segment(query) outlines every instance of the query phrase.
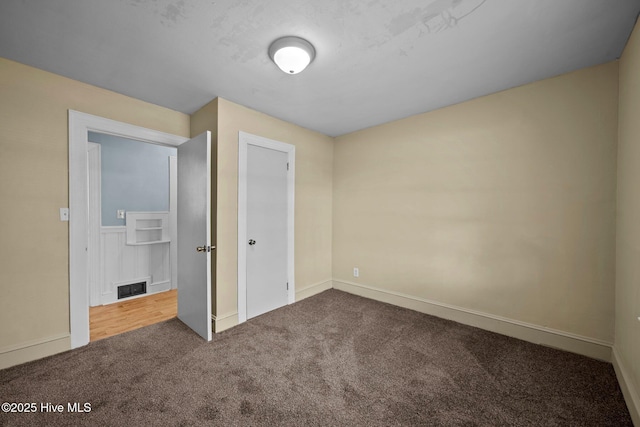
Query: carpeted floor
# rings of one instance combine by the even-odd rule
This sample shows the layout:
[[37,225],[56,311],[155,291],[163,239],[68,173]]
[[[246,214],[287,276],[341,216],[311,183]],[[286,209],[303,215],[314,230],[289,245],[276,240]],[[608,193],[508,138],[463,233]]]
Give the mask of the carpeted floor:
[[[329,291],[259,317],[216,336],[207,344],[176,319],[89,344],[85,347],[38,361],[0,371],[0,402],[37,403],[38,413],[0,414],[1,425],[200,425],[245,426],[252,425],[347,426],[363,425],[374,426],[413,425],[442,426],[633,426],[610,364],[532,344],[334,290]],[[41,413],[40,403],[63,404],[65,413]],[[91,412],[68,413],[68,403],[90,404]]]

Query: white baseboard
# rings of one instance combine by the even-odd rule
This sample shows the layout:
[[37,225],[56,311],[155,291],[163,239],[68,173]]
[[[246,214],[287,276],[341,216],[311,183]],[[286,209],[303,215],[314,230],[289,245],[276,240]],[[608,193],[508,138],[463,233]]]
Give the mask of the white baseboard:
[[63,352],[71,349],[70,334],[67,333],[59,335],[53,336],[43,339],[35,340],[15,345],[5,347],[0,350],[0,369],[3,369]]
[[332,288],[333,287],[332,280],[327,280],[322,282],[305,287],[304,289],[296,290],[295,301],[297,302]]
[[[212,315],[213,329],[216,334],[231,328],[239,324],[238,312],[234,312],[219,316]],[[296,302],[332,288],[332,280],[328,280],[307,287],[301,290],[297,290],[295,294]]]
[[238,312],[233,312],[235,313],[230,313],[225,315],[219,316],[212,315],[213,329],[214,333],[218,333],[226,330],[238,325],[239,324],[238,317]]
[[480,312],[404,294],[346,281],[333,280],[333,288],[368,298],[410,309],[442,318],[520,339],[526,341],[567,351],[610,362],[612,343],[515,320]]
[[627,368],[620,357],[614,344],[612,355],[612,363],[622,392],[633,422],[635,426],[640,426],[640,396],[634,384]]
[[171,282],[170,280],[167,280],[159,282],[151,283],[149,286],[148,294],[152,294],[162,292],[168,291],[172,289]]

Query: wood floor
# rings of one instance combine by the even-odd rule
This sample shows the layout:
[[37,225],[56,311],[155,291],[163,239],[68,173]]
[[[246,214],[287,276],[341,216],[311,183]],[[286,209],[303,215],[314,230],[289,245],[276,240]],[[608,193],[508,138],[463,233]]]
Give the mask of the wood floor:
[[153,324],[176,317],[177,313],[177,290],[171,290],[147,296],[103,306],[90,307],[90,341],[94,341]]

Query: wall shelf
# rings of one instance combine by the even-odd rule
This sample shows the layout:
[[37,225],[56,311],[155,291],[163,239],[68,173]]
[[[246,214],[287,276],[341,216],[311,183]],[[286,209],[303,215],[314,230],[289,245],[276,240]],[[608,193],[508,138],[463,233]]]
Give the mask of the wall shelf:
[[126,212],[126,244],[134,246],[170,243],[169,222],[169,212]]

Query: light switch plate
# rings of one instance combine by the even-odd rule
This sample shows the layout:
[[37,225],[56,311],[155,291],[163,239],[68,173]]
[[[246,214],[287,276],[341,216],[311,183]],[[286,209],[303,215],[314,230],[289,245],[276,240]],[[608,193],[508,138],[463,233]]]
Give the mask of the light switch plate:
[[60,208],[60,221],[69,221],[69,208]]
[[125,219],[125,210],[117,210],[117,219]]

